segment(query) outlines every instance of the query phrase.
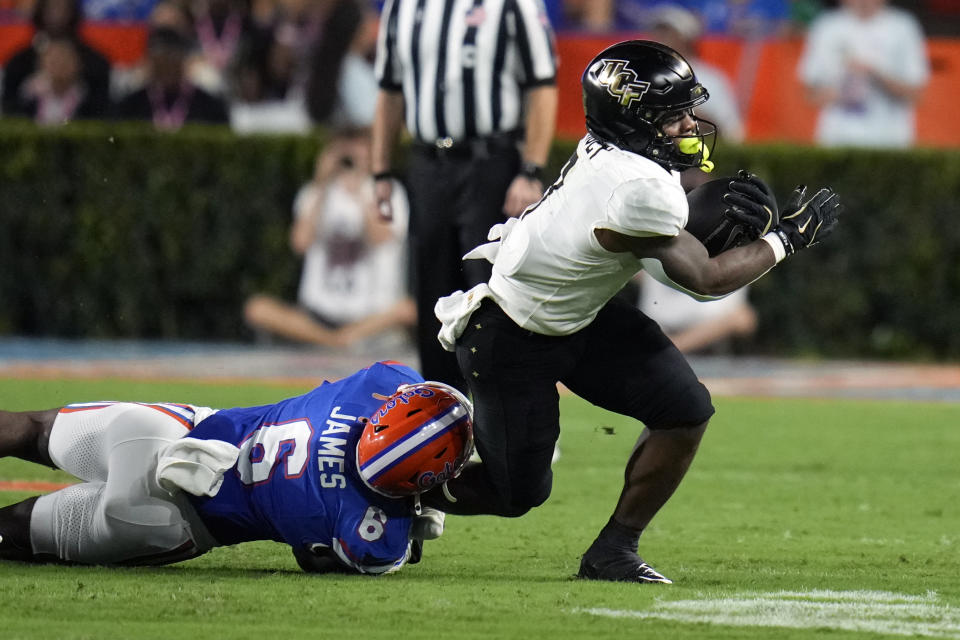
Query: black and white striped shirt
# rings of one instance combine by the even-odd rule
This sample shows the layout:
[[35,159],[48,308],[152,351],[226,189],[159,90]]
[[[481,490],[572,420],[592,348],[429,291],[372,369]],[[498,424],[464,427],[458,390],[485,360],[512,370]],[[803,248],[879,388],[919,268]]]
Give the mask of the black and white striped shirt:
[[555,83],[556,65],[553,34],[541,0],[387,0],[381,18],[376,61],[376,74],[381,89],[403,92],[407,129],[416,140],[432,144],[447,137],[454,142],[520,130],[523,125],[524,89]]

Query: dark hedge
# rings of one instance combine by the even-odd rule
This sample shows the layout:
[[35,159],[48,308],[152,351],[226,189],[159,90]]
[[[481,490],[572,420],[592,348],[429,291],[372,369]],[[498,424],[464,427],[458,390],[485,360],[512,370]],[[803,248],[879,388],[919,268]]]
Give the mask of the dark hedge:
[[0,332],[26,335],[156,337],[232,339],[245,334],[239,314],[244,298],[254,291],[267,290],[292,297],[300,266],[289,250],[287,240],[293,198],[301,183],[310,175],[318,140],[292,137],[254,137],[238,139],[226,129],[185,129],[175,135],[160,135],[142,127],[92,124],[49,131],[6,124],[0,134]]
[[[228,340],[248,337],[239,316],[244,298],[257,290],[293,297],[300,265],[287,246],[291,202],[298,188],[309,176],[322,136],[236,136],[225,129],[188,128],[174,135],[154,133],[149,127],[98,123],[47,130],[4,120],[0,130],[0,334],[105,337],[157,337]],[[840,227],[830,239],[785,262],[754,285],[751,295],[762,320],[751,350],[768,354],[944,360],[960,357],[960,151],[898,151],[832,150],[787,146],[742,146],[717,149],[717,176],[746,168],[769,180],[782,200],[796,183],[834,186],[847,207]],[[555,176],[573,149],[573,141],[556,142],[547,175]]]

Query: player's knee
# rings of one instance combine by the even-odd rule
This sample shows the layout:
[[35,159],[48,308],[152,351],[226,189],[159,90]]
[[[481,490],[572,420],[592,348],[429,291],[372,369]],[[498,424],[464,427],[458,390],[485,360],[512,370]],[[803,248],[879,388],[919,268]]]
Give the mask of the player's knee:
[[534,508],[541,506],[549,497],[552,487],[552,478],[547,477],[536,483],[527,485],[520,491],[513,494],[510,501],[504,507],[504,512],[502,515],[506,517],[519,517],[527,513]]
[[107,497],[102,503],[101,518],[97,518],[96,527],[103,539],[112,541],[113,547],[111,562],[127,560],[134,557],[147,555],[160,550],[175,549],[187,539],[185,531],[185,522],[180,512],[173,503],[157,498],[134,497],[132,501],[127,498],[119,498]]
[[699,383],[692,388],[685,403],[674,415],[671,419],[666,421],[670,426],[681,429],[690,437],[695,437],[699,440],[715,410],[712,404],[711,395],[705,386]]

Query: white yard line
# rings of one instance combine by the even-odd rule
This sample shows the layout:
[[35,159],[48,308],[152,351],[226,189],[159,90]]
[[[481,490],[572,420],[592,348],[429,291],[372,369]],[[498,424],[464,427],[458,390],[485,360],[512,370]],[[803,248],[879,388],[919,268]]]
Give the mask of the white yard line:
[[659,601],[648,610],[626,610],[602,608],[576,608],[573,613],[616,618],[655,619],[740,627],[764,627],[804,629],[832,629],[935,638],[960,639],[960,608],[941,603],[935,592],[921,596],[875,591],[842,591],[815,590],[786,592],[745,593],[727,597],[669,601]]

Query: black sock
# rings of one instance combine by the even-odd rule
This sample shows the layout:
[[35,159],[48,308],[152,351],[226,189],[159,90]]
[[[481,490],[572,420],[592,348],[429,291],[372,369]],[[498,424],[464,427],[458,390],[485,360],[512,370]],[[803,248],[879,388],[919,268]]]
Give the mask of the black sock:
[[643,529],[638,529],[621,524],[611,517],[596,539],[595,546],[601,546],[613,550],[635,553],[638,547],[639,539]]

